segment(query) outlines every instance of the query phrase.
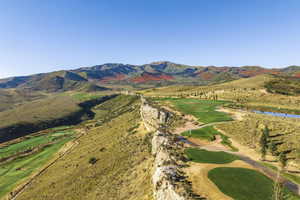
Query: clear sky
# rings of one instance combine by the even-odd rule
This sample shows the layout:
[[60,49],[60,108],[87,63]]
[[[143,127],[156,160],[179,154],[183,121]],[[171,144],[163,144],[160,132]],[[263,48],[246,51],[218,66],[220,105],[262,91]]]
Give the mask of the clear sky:
[[222,66],[261,65],[267,67],[281,67],[289,65],[300,65],[300,0],[1,0],[0,9],[0,78],[15,75],[21,75],[87,66],[111,62],[135,64],[143,64],[155,61],[165,60],[192,65],[211,65]]

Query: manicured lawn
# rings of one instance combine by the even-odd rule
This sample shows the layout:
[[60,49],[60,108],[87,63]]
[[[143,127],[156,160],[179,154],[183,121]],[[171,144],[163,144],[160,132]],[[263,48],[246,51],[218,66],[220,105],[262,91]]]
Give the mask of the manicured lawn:
[[59,150],[62,146],[64,144],[70,140],[72,138],[64,138],[64,139],[46,148],[42,151],[36,154],[31,155],[24,158],[20,158],[11,162],[4,164],[0,166],[0,198],[10,191],[21,181],[26,177],[28,176],[37,169],[43,165],[50,159],[53,154]]
[[211,126],[209,126],[199,129],[188,131],[183,132],[181,135],[189,137],[204,139],[209,141],[213,141],[215,140],[215,136],[221,134],[218,131]]
[[21,157],[17,159],[7,163],[0,165],[0,198],[6,194],[10,191],[19,183],[25,178],[27,177],[40,167],[44,165],[51,157],[54,153],[58,151],[62,146],[64,144],[72,139],[72,136],[75,132],[72,130],[68,130],[56,129],[62,131],[55,131],[53,129],[49,129],[54,131],[49,133],[43,135],[32,137],[18,143],[10,145],[6,147],[0,148],[0,158],[2,158],[14,155],[19,152],[23,152],[29,149],[32,149],[41,145],[47,144],[51,142],[55,142],[55,143],[43,149],[39,152],[25,157]]
[[194,162],[202,163],[206,163],[223,164],[230,163],[236,160],[239,160],[239,157],[225,152],[215,152],[199,149],[193,148],[189,148],[185,150],[185,153],[190,160]]
[[167,98],[164,98],[160,99],[154,99],[159,101],[161,100],[170,102],[177,110],[185,114],[189,114],[195,116],[200,122],[207,123],[226,121],[229,121],[233,119],[230,116],[225,113],[216,111],[216,107],[217,107],[229,102],[225,101],[221,101],[205,100],[189,99]]
[[222,140],[221,143],[226,146],[230,147],[232,151],[238,151],[238,149],[234,147],[229,139],[229,137],[223,134],[218,131],[212,126],[207,126],[200,129],[199,129],[188,131],[183,132],[181,135],[188,137],[198,138],[200,139],[204,139],[209,141],[213,141],[215,140],[217,135],[219,135],[220,136]]
[[56,137],[74,134],[74,131],[70,130],[65,130],[67,131],[61,131],[47,134],[30,138],[18,143],[10,145],[6,147],[0,148],[0,158],[11,156],[19,152],[23,152],[29,149],[31,149],[40,145],[45,144],[46,144],[53,141],[55,138],[53,137]]
[[208,176],[211,181],[213,181],[222,192],[236,200],[271,200],[273,191],[273,181],[264,175],[254,170],[243,168],[235,168],[221,167],[219,168],[215,168],[208,172]]
[[30,138],[18,143],[7,146],[9,147],[0,148],[0,158],[2,158],[7,157],[26,150],[32,148],[41,144],[45,144],[51,141],[52,140],[50,137],[42,136],[38,136],[36,137]]

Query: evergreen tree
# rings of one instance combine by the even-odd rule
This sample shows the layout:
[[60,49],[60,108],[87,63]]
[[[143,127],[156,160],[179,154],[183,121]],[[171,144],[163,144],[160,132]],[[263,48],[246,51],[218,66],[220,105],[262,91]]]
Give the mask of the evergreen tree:
[[267,151],[265,147],[261,147],[261,160],[263,160],[264,162],[266,155]]
[[272,141],[271,141],[269,145],[269,149],[272,155],[275,156],[277,152],[275,151],[277,151],[277,147],[275,143]]
[[268,140],[269,137],[269,130],[267,126],[266,126],[263,132]]
[[282,151],[279,156],[279,161],[281,165],[283,171],[284,170],[287,164],[287,160],[286,153],[285,155]]
[[267,151],[267,139],[265,134],[263,133],[261,136],[260,140],[260,144],[261,150],[260,150],[262,158],[261,156],[262,161],[263,160],[265,160],[265,158]]

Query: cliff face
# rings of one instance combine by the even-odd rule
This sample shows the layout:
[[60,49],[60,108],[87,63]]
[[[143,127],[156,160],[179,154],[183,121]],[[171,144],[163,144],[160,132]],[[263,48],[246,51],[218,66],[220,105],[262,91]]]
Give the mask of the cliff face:
[[140,112],[145,126],[148,131],[155,131],[161,127],[164,127],[170,117],[171,114],[168,112],[154,107],[150,104],[142,97],[141,99],[142,101],[141,112]]
[[156,131],[152,140],[152,153],[155,157],[154,166],[154,173],[152,178],[152,182],[154,187],[154,196],[156,200],[183,200],[188,199],[184,197],[185,193],[176,182],[179,182],[181,179],[180,171],[177,163],[175,158],[171,156],[171,151],[172,145],[170,140],[171,136],[166,133],[160,132],[161,131]]
[[173,134],[161,130],[164,130],[170,119],[172,114],[162,109],[157,108],[148,103],[144,98],[142,98],[141,113],[142,118],[144,124],[149,131],[155,131],[153,136],[152,143],[152,153],[155,158],[154,161],[154,172],[152,178],[154,198],[157,200],[187,200],[194,199],[193,196],[194,196],[188,189],[190,186],[186,180],[184,175],[180,168],[184,164],[181,158],[182,148],[182,144]]

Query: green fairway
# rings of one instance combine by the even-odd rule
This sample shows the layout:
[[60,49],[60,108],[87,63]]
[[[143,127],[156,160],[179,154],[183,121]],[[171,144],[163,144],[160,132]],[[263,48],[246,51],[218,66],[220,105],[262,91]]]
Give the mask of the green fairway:
[[273,191],[273,181],[264,175],[254,170],[243,168],[235,168],[221,167],[219,168],[215,168],[209,171],[208,175],[209,179],[213,181],[222,192],[236,200],[271,200]]
[[239,157],[225,152],[213,152],[205,150],[193,148],[189,148],[185,150],[185,153],[190,160],[194,162],[205,163],[223,164],[230,163],[236,160],[239,160]]
[[160,101],[162,101],[161,100],[170,102],[177,110],[185,114],[189,114],[195,116],[200,122],[207,123],[226,121],[229,121],[233,119],[230,116],[225,113],[216,111],[216,107],[217,107],[229,102],[225,101],[221,101],[205,100],[192,99],[172,98],[164,98],[160,99],[154,99]]
[[2,158],[10,156],[15,154],[19,152],[23,152],[24,151],[32,148],[37,146],[41,144],[45,144],[49,142],[51,142],[52,138],[44,136],[37,136],[39,137],[34,137],[15,144],[13,144],[3,148],[0,148],[0,158]]
[[203,128],[189,131],[185,131],[180,135],[190,137],[203,139],[210,141],[214,141],[216,139],[215,136],[221,134],[211,126],[206,126],[208,127],[203,127]]
[[[72,134],[76,133],[72,130],[63,130],[60,127],[59,131],[55,131],[41,135],[37,136],[33,136],[18,143],[12,144],[6,147],[0,148],[0,158],[3,158],[15,155],[20,152],[36,148],[36,147],[41,148],[40,144],[41,145],[50,145],[45,147],[39,151],[33,154],[29,155],[25,157],[19,157],[12,161],[0,165],[0,198],[6,194],[10,191],[19,183],[48,161],[54,153],[58,151],[62,146],[64,144],[72,139]],[[52,128],[48,130],[53,130]]]
[[186,131],[180,134],[183,136],[189,137],[202,139],[210,141],[214,141],[215,140],[217,135],[221,136],[222,141],[220,142],[224,145],[229,147],[233,151],[238,151],[238,149],[233,146],[232,147],[232,143],[229,139],[229,137],[221,133],[212,126],[207,126],[202,128],[189,131]]
[[65,130],[67,131],[62,131],[50,133],[44,135],[32,137],[18,143],[12,144],[6,147],[0,148],[0,159],[3,158],[11,156],[17,154],[15,153],[23,152],[27,150],[32,149],[39,146],[39,145],[46,144],[50,142],[52,142],[58,138],[56,137],[59,137],[74,134],[74,131],[70,130]]
[[0,165],[0,198],[2,197],[14,188],[21,181],[26,177],[28,176],[37,169],[43,165],[50,159],[53,154],[59,150],[62,146],[64,144],[70,140],[72,138],[63,138],[65,139],[59,141],[51,146],[47,147],[42,151],[36,154],[31,155],[24,158],[20,158],[11,162],[4,164]]
[[[274,183],[271,179],[259,172],[254,170],[242,168],[218,167],[220,168],[215,168],[209,171],[208,176],[211,181],[213,181],[222,192],[236,200],[272,200],[273,192],[273,187]],[[291,192],[286,188],[283,189],[284,196],[283,200],[299,200],[299,196],[297,196]]]

